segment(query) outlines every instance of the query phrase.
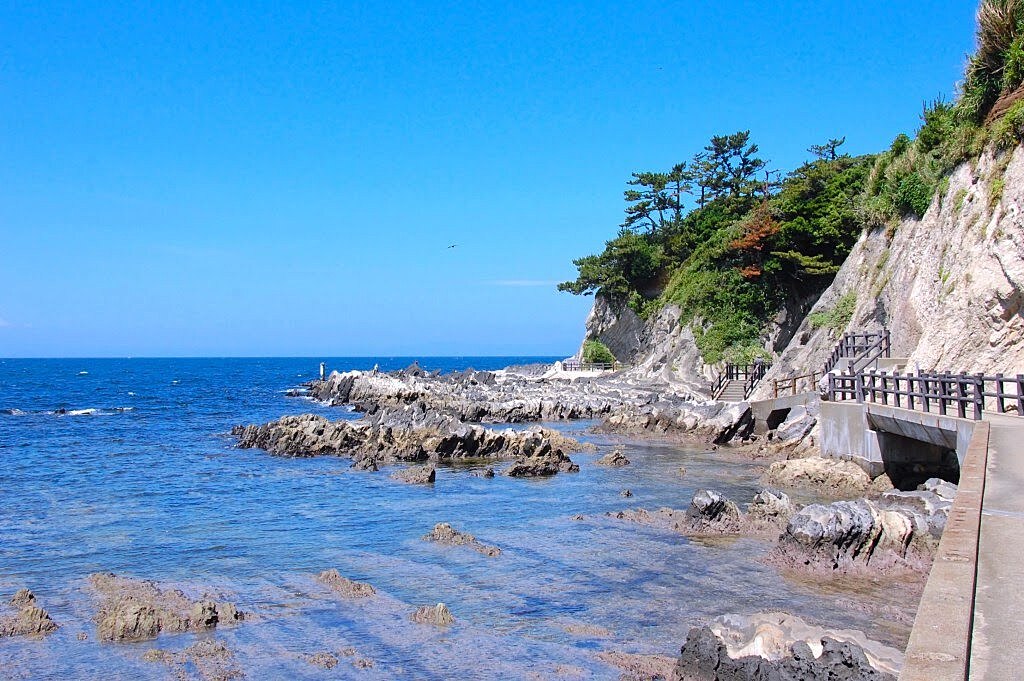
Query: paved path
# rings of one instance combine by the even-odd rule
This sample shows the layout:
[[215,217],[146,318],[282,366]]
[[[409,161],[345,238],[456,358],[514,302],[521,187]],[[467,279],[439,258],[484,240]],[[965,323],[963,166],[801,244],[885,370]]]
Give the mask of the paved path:
[[986,415],[986,420],[991,423],[988,461],[982,508],[977,567],[977,578],[969,676],[971,679],[1012,680],[1024,678],[1024,418]]

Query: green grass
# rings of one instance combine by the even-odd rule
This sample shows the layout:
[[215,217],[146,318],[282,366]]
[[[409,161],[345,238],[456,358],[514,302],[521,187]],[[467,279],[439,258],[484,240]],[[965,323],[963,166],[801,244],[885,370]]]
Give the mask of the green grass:
[[837,333],[842,332],[849,324],[853,317],[857,302],[857,295],[853,291],[841,297],[832,308],[810,314],[808,320],[811,326],[816,329],[825,328]]

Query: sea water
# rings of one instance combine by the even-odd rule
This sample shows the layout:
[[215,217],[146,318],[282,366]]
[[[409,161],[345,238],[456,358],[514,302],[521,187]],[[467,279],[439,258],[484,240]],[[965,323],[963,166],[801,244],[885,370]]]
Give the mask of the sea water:
[[[675,656],[692,624],[725,613],[785,610],[826,626],[864,629],[880,640],[902,645],[906,628],[879,624],[848,604],[850,594],[786,580],[760,560],[771,547],[770,539],[689,540],[675,533],[618,520],[606,514],[628,508],[685,508],[696,488],[711,487],[742,503],[756,494],[761,466],[709,451],[591,434],[588,423],[551,424],[598,446],[598,452],[572,454],[582,471],[539,480],[477,477],[480,465],[440,467],[434,485],[407,485],[391,479],[386,468],[376,473],[354,471],[346,458],[287,459],[233,447],[232,425],[267,422],[283,415],[312,412],[335,418],[358,418],[358,414],[285,395],[289,389],[318,376],[319,359],[154,359],[0,360],[0,598],[6,600],[20,587],[30,588],[61,628],[44,640],[0,639],[0,678],[167,678],[168,668],[142,659],[148,649],[180,650],[203,637],[223,640],[249,678],[548,678],[568,670],[588,678],[618,678],[620,672],[596,657],[601,650]],[[116,644],[97,642],[92,618],[96,604],[86,577],[102,571],[159,581],[192,594],[213,593],[252,614],[245,622],[204,634],[166,634],[146,643]],[[350,602],[333,597],[312,576],[331,568],[376,587],[379,597]],[[439,546],[421,539],[440,521],[503,549],[495,559],[462,547]],[[420,358],[425,370],[489,369],[552,358]],[[401,369],[413,358],[326,358],[328,369]],[[418,606],[446,602],[457,622],[440,629],[408,619]],[[614,470],[593,463],[613,445],[621,448],[633,464]],[[324,651],[341,656],[340,666],[328,671],[308,663],[308,655]],[[338,653],[348,647],[374,662],[371,669],[357,669]]]

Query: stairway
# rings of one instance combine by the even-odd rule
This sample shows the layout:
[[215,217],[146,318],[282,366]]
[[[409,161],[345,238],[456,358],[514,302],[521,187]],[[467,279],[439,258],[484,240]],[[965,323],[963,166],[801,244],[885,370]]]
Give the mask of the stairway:
[[718,395],[716,400],[726,402],[743,402],[745,399],[745,393],[746,379],[733,379],[726,382],[724,387]]

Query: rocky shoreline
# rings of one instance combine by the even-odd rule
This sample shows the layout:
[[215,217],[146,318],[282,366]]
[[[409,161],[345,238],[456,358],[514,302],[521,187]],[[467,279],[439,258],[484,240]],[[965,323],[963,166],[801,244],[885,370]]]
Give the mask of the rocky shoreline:
[[[567,454],[584,449],[580,442],[544,427],[497,430],[484,424],[597,419],[596,431],[628,436],[681,438],[714,449],[735,434],[746,406],[719,404],[666,384],[638,379],[635,373],[575,379],[557,371],[427,373],[415,365],[399,372],[351,371],[307,384],[308,396],[331,406],[345,405],[365,414],[361,419],[332,421],[316,415],[287,417],[259,426],[238,426],[233,431],[240,448],[260,448],[280,457],[349,456],[355,468],[369,470],[401,463],[416,464],[391,476],[410,483],[433,483],[438,463],[470,459],[513,462],[502,472],[509,476],[543,476],[580,470]],[[798,409],[766,438],[729,445],[731,449],[777,460],[763,474],[766,486],[744,508],[712,489],[697,490],[688,509],[628,509],[607,514],[613,519],[664,529],[689,537],[757,537],[772,541],[763,562],[809,577],[854,578],[928,573],[956,486],[932,479],[915,491],[897,492],[885,475],[873,480],[856,465],[815,457],[816,417],[805,409]],[[894,679],[892,668],[875,668],[857,640],[832,638],[824,631],[817,639],[793,640],[773,655],[738,655],[720,629],[695,627],[670,671],[663,660],[647,662],[645,656],[607,653],[638,678],[857,678]],[[494,558],[502,551],[440,522],[424,539],[444,545],[463,546]],[[414,620],[447,626],[452,615],[440,604],[419,608]],[[804,505],[794,503],[784,489],[808,489],[837,501]],[[614,449],[592,463],[609,468],[628,467],[630,459]]]

